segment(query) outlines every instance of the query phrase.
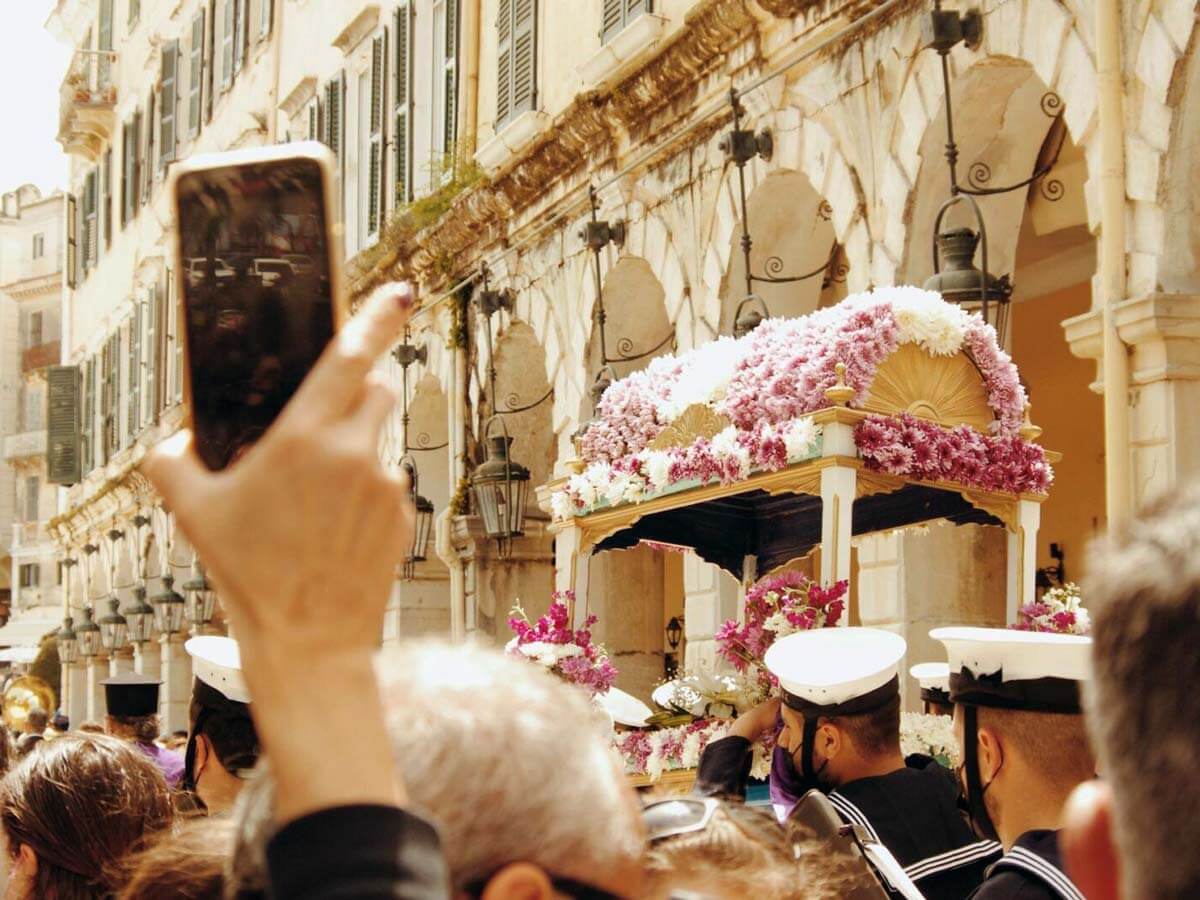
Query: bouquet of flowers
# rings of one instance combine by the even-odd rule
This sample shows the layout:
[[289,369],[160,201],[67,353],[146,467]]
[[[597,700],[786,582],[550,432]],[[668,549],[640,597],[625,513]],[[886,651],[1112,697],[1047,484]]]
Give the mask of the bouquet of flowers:
[[672,682],[670,696],[658,701],[668,709],[667,715],[684,715],[699,719],[709,718],[720,719],[730,719],[749,710],[767,698],[767,692],[758,680],[745,674],[727,675],[716,675],[701,671],[686,674]]
[[515,636],[506,646],[506,652],[535,662],[564,680],[582,686],[593,696],[605,693],[613,686],[618,673],[603,648],[593,642],[590,629],[597,621],[597,616],[589,615],[582,629],[570,628],[571,609],[575,599],[573,591],[553,593],[551,606],[545,615],[532,624],[518,602],[512,609],[508,623]]
[[788,571],[759,581],[746,595],[743,625],[729,619],[719,630],[715,637],[718,647],[717,652],[740,672],[746,672],[750,666],[756,667],[762,677],[766,677],[762,662],[767,649],[778,639],[799,631],[836,625],[845,611],[847,581],[840,581],[825,589],[799,572]]
[[[646,775],[656,781],[664,772],[697,768],[702,750],[711,742],[727,735],[730,719],[706,718],[674,727],[655,730],[638,730],[614,735],[613,745],[624,761],[627,774]],[[769,773],[774,744],[774,737],[767,737],[755,744],[751,775],[755,778],[766,778]]]
[[1070,583],[1046,590],[1041,599],[1024,605],[1018,610],[1018,622],[1012,627],[1018,630],[1080,635],[1088,635],[1091,629],[1090,617],[1086,608],[1081,605],[1080,589],[1075,583]]
[[948,716],[934,715],[909,712],[902,712],[900,729],[901,747],[902,752],[906,757],[913,754],[923,754],[931,757],[946,768],[955,768],[959,762],[959,752],[953,726],[953,720]]

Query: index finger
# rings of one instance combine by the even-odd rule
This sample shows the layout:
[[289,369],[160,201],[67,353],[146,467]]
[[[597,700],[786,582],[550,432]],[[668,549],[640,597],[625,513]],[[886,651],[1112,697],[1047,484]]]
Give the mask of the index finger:
[[324,418],[335,417],[345,414],[352,401],[360,395],[366,380],[378,358],[400,337],[411,314],[414,302],[414,294],[409,282],[395,282],[377,288],[364,303],[360,311],[340,330],[306,378],[289,405]]

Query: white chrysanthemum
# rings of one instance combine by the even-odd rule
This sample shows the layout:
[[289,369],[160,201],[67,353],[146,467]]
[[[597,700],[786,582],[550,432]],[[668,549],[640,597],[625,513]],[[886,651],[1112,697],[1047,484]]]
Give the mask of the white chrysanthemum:
[[574,644],[560,644],[541,641],[536,641],[521,645],[517,648],[522,654],[547,668],[552,668],[563,659],[583,655],[583,649]]
[[784,429],[782,435],[789,460],[793,461],[806,458],[813,449],[821,434],[821,427],[814,424],[810,418],[805,417],[788,422]]
[[604,500],[611,506],[617,506],[624,502],[625,493],[629,487],[630,476],[625,473],[613,472],[605,485],[599,487]]
[[959,752],[951,717],[907,712],[901,714],[901,724],[900,733],[902,754],[907,755],[918,753],[941,758],[953,767],[959,762]]
[[959,351],[964,341],[968,322],[968,315],[960,306],[948,303],[937,293],[910,286],[895,286],[876,289],[872,294],[874,301],[884,300],[890,303],[899,332],[900,343],[915,343],[933,355],[950,355]]
[[736,340],[727,335],[697,347],[680,359],[686,369],[671,389],[670,396],[663,399],[658,406],[659,415],[668,423],[673,421],[693,404],[712,404],[723,399],[741,352]]
[[777,612],[765,619],[763,626],[764,630],[770,631],[781,637],[791,633],[794,629],[783,612]]
[[621,502],[628,503],[639,503],[645,498],[647,485],[645,480],[639,476],[635,475],[630,475],[625,479],[624,488],[621,495]]
[[650,484],[658,492],[668,486],[670,469],[672,461],[671,455],[663,451],[648,451],[645,456],[645,468]]
[[737,441],[738,435],[738,429],[734,426],[729,426],[713,437],[710,442],[712,450],[715,454],[722,455],[731,455],[736,452],[739,446]]
[[698,767],[701,749],[701,732],[692,732],[685,738],[681,755],[681,761],[683,768],[689,769]]
[[568,492],[560,490],[552,493],[550,498],[553,518],[557,520],[564,520],[571,517],[575,511],[575,506]]
[[665,770],[667,761],[663,751],[664,739],[670,734],[669,730],[651,732],[649,739],[650,753],[646,765],[646,773],[652,781],[658,780]]
[[577,497],[584,507],[589,507],[595,504],[598,498],[597,487],[597,480],[592,477],[592,466],[585,473],[574,475],[568,480],[568,491]]
[[1090,633],[1091,627],[1090,616],[1088,610],[1082,606],[1078,606],[1075,610],[1075,629],[1077,634],[1085,634]]
[[764,780],[768,778],[770,774],[772,761],[772,754],[767,752],[761,743],[756,743],[753,748],[752,764],[750,772],[750,777],[755,779]]

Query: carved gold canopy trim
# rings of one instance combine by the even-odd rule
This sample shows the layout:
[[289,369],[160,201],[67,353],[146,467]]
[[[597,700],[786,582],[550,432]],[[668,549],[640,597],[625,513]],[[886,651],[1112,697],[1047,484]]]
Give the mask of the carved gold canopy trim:
[[982,375],[972,360],[963,352],[948,356],[932,356],[914,344],[903,344],[879,365],[862,408],[869,412],[890,416],[906,412],[948,427],[966,424],[986,433],[996,418],[987,401],[987,390]]
[[686,408],[674,422],[668,426],[648,445],[649,449],[658,451],[688,447],[700,439],[711,439],[733,424],[729,419],[703,404],[692,404]]

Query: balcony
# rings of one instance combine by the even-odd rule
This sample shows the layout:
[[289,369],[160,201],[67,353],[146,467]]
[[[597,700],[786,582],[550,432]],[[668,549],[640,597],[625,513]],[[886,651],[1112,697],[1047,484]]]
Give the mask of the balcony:
[[53,365],[57,365],[60,360],[60,342],[55,340],[28,347],[22,351],[22,373],[26,374]]
[[76,50],[60,89],[60,123],[58,140],[66,153],[82,156],[94,162],[98,158],[104,145],[111,141],[116,122],[115,107],[117,96],[114,74],[118,54],[111,51]]
[[44,430],[29,431],[8,436],[4,441],[4,460],[10,461],[45,455],[47,444],[47,434]]

